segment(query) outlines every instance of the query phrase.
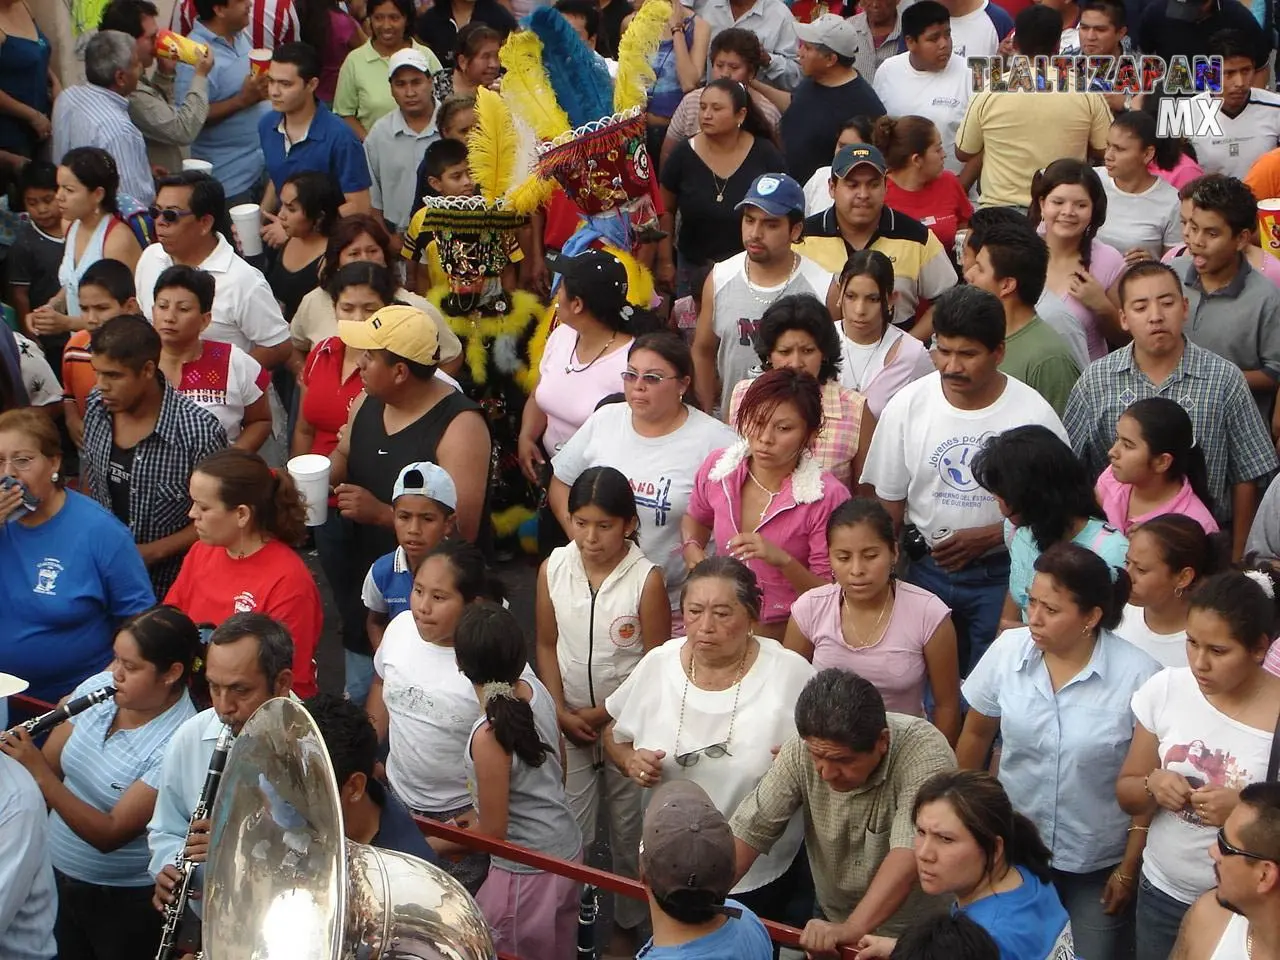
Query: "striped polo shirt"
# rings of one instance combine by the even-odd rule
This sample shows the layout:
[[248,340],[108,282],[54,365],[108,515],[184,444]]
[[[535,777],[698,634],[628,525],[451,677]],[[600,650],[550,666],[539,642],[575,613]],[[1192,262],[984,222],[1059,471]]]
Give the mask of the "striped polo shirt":
[[[926,226],[914,218],[893,210],[886,205],[882,207],[879,224],[866,248],[882,252],[892,263],[897,297],[894,309],[894,323],[905,329],[910,328],[919,314],[924,312],[932,300],[957,283],[957,274],[942,244]],[[835,207],[805,219],[803,239],[792,248],[815,262],[838,277],[850,255],[856,251],[841,236]]]
[[[60,763],[66,788],[75,796],[101,812],[109,812],[138,779],[157,790],[165,747],[180,725],[197,712],[186,692],[172,707],[140,727],[107,734],[117,711],[113,698],[98,704],[72,719],[73,729],[62,750]],[[73,832],[57,812],[50,812],[49,846],[53,866],[65,875],[87,883],[123,887],[150,887],[154,882],[148,868],[150,859],[146,831],[111,853],[103,853]],[[71,695],[76,697],[113,682],[111,672],[102,672],[82,682]]]

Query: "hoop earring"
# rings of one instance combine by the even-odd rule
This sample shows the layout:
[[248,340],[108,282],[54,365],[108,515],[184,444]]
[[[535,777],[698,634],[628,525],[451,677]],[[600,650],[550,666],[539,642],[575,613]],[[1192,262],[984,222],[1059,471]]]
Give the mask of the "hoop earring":
[[1181,599],[1184,595],[1185,591],[1183,587],[1175,587],[1174,594],[1175,598]]

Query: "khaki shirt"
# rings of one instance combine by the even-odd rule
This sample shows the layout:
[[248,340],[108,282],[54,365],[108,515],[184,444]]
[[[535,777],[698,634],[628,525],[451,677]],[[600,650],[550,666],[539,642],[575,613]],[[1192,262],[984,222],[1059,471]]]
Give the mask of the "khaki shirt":
[[157,71],[150,77],[142,77],[128,101],[130,118],[145,138],[149,162],[164,169],[170,174],[181,173],[183,159],[189,156],[189,146],[202,130],[209,112],[208,78],[197,74],[193,75],[190,87],[180,108],[174,106],[174,78]]
[[[915,832],[912,810],[919,787],[935,773],[956,768],[955,757],[944,736],[929,721],[901,714],[889,713],[890,750],[862,787],[846,793],[833,790],[819,777],[805,743],[798,736],[785,743],[771,768],[735,811],[730,823],[735,836],[759,852],[767,852],[781,836],[794,812],[803,807],[806,832],[805,841],[819,905],[828,921],[843,923],[865,894],[880,865],[892,849],[913,849]],[[875,933],[886,936],[898,936],[917,921],[947,910],[948,898],[926,896],[917,885],[897,913]]]

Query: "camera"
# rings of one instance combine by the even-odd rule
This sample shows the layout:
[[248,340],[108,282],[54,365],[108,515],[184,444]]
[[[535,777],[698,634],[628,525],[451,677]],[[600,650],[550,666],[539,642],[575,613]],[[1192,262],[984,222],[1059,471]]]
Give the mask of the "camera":
[[921,560],[931,551],[924,536],[915,525],[909,524],[904,527],[902,539],[902,546],[909,559],[915,563]]

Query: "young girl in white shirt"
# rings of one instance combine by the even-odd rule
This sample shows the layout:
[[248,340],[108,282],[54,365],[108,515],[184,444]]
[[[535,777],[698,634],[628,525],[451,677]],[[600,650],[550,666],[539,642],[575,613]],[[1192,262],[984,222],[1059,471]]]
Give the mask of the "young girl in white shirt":
[[[636,878],[642,816],[640,788],[604,757],[599,734],[610,720],[603,703],[630,674],[645,652],[670,639],[671,615],[662,569],[647,559],[636,541],[639,520],[634,495],[624,474],[610,466],[588,467],[572,485],[567,499],[573,542],[554,550],[539,570],[536,601],[538,671],[556,706],[559,726],[566,740],[566,789],[569,804],[585,837],[594,837],[601,803],[606,806],[614,873]],[[648,914],[643,901],[615,896],[616,953],[634,953],[637,944],[623,943]]]

